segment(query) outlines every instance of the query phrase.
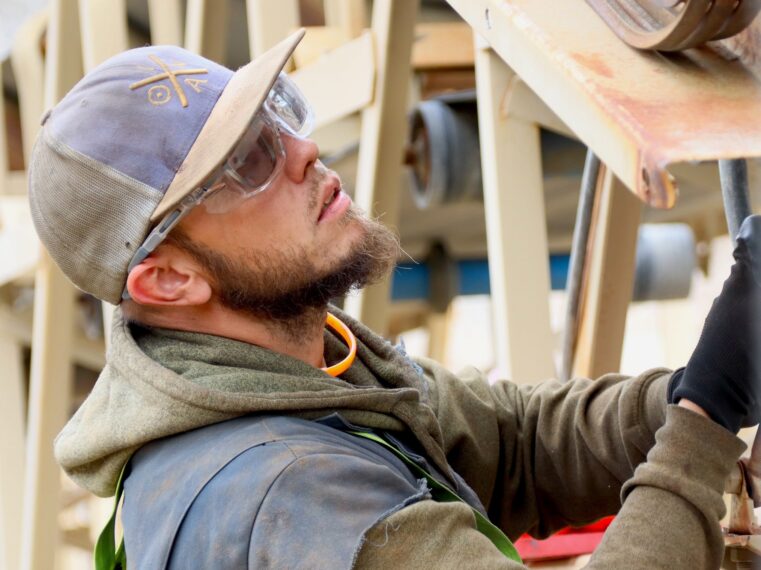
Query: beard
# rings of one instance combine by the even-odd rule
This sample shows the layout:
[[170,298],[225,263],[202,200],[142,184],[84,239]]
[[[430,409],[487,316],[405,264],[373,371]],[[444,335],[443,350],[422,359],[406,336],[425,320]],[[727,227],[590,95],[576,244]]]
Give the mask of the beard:
[[216,297],[223,306],[270,322],[274,327],[291,336],[303,334],[304,326],[313,320],[314,316],[322,314],[330,301],[383,279],[394,266],[401,250],[396,235],[379,222],[368,218],[353,204],[340,223],[345,227],[351,224],[359,224],[362,233],[347,255],[337,260],[328,270],[317,267],[306,248],[294,248],[277,251],[258,252],[245,251],[236,256],[225,255],[192,241],[181,232],[171,232],[169,241],[189,253],[206,271]]

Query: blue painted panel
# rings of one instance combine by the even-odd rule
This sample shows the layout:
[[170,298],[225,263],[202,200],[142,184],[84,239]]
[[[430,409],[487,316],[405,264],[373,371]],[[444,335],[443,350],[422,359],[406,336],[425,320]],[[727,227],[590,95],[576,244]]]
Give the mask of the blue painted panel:
[[[396,301],[424,299],[428,298],[430,289],[430,270],[425,263],[403,263],[398,265],[393,274],[392,287],[392,299]],[[457,262],[458,295],[469,295],[490,294],[488,261],[484,259],[475,260],[461,260]],[[549,262],[551,286],[553,290],[561,290],[565,288],[569,267],[570,255],[550,255]]]

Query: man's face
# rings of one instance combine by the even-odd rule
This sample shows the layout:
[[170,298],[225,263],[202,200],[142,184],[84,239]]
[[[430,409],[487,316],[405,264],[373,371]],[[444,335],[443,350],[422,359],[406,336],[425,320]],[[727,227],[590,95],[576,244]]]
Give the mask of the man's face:
[[282,320],[300,315],[307,309],[324,307],[328,300],[383,277],[393,265],[399,252],[398,243],[392,233],[380,224],[369,219],[357,209],[341,189],[340,178],[317,161],[318,150],[313,141],[281,135],[287,154],[283,171],[267,190],[242,202],[226,214],[210,214],[200,205],[180,225],[180,238],[171,240],[191,254],[202,267],[221,303],[236,310],[245,310],[257,315]]

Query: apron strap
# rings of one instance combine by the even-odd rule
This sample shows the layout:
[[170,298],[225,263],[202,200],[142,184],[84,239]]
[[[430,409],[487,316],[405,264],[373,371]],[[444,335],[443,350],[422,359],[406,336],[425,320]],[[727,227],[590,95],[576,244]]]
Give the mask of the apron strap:
[[94,553],[94,562],[95,570],[127,570],[126,557],[123,538],[120,543],[117,549],[116,545],[115,534],[116,519],[118,508],[123,492],[123,480],[127,465],[126,462],[119,476],[116,488],[113,511],[108,521],[100,534],[95,546]]
[[[431,496],[438,502],[461,502],[469,506],[466,502],[450,489],[436,479],[411,459],[400,449],[375,433],[360,431],[348,431],[347,433],[374,441],[390,450],[406,464],[415,475],[425,478],[431,490]],[[517,562],[523,563],[514,545],[504,533],[479,511],[471,506],[472,511],[475,517],[477,530],[487,537],[506,557]]]

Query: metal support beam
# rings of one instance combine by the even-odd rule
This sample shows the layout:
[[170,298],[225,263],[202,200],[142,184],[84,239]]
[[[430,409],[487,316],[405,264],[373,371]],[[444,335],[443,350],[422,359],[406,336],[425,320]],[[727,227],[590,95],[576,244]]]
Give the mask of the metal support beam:
[[[385,224],[395,228],[398,218],[399,196],[401,184],[403,148],[406,136],[406,115],[409,89],[411,48],[419,0],[374,0],[372,26],[376,49],[375,53],[377,73],[374,102],[363,110],[355,198],[355,203],[369,213],[382,216]],[[388,279],[347,298],[345,306],[348,312],[362,321],[371,328],[383,335],[387,325],[390,283]]]
[[[59,536],[57,523],[60,489],[60,470],[53,456],[52,447],[54,438],[63,426],[67,418],[72,378],[70,341],[74,325],[74,289],[47,254],[43,251],[35,280],[34,316],[25,471],[25,481],[23,497],[24,512],[21,522],[21,570],[47,570],[55,567],[55,558]],[[47,39],[47,59],[45,85],[45,107],[50,109],[82,76],[79,12],[76,0],[53,0]]]
[[591,228],[591,237],[584,275],[578,335],[573,366],[573,376],[596,377],[609,372],[619,371],[628,307],[633,293],[637,237],[643,204],[607,168],[602,167],[598,180],[599,184]]
[[[315,130],[327,126],[346,116],[356,113],[372,103],[375,92],[375,62],[372,33],[368,31],[358,37],[323,55],[316,61],[298,69],[290,75],[310,102],[315,114]],[[336,85],[341,85],[342,89],[336,89]]]
[[229,12],[228,0],[188,0],[186,11],[185,47],[189,50],[217,62],[223,62],[226,54],[226,30]]
[[497,366],[513,380],[520,383],[528,383],[556,376],[552,356],[553,341],[550,326],[548,296],[551,287],[547,259],[547,237],[544,204],[539,125],[519,118],[512,113],[509,97],[518,76],[487,46],[476,46],[476,75],[481,156],[492,304],[495,332],[495,351]]
[[0,415],[2,427],[0,434],[0,454],[3,464],[0,474],[0,568],[14,569],[19,567],[21,536],[21,528],[19,524],[23,513],[24,453],[25,396],[23,382],[24,378],[21,346],[15,338],[0,334],[0,360],[3,364],[2,387],[2,396],[0,400]]
[[256,57],[275,45],[296,29],[300,23],[299,6],[297,0],[279,0],[275,3],[271,0],[247,0],[247,15],[250,51],[252,59]]
[[365,0],[324,0],[324,9],[326,26],[333,27],[338,27],[345,31],[348,38],[354,38],[361,34],[366,25],[366,13]]
[[[0,93],[0,195],[4,195],[9,193],[10,180],[11,174],[9,160],[9,150],[8,135],[5,106],[5,98],[4,93]],[[2,75],[4,62],[0,62],[0,75]]]
[[49,15],[47,10],[43,10],[27,20],[18,32],[13,43],[11,58],[11,63],[17,86],[21,121],[24,162],[28,165],[34,143],[40,127],[40,118],[44,111],[44,94],[41,88],[44,82],[45,64],[41,47],[41,42],[48,26]]
[[79,11],[82,42],[82,51],[85,70],[91,70],[106,59],[123,51],[128,48],[127,15],[126,0],[79,0]]
[[182,45],[183,41],[182,10],[182,4],[181,0],[148,0],[149,19],[151,39],[152,44],[157,45]]

